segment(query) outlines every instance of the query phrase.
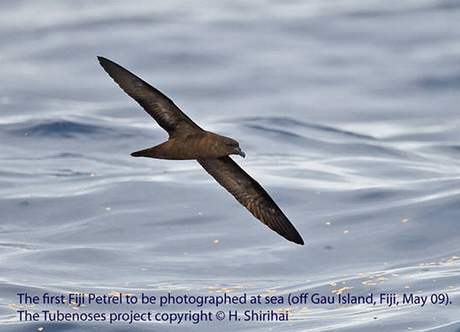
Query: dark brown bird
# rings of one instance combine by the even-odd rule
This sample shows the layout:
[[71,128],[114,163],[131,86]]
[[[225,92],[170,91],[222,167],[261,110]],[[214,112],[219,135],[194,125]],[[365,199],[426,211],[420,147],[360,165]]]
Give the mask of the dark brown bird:
[[281,210],[259,183],[250,176],[231,159],[228,155],[235,154],[245,157],[245,153],[241,149],[238,142],[234,139],[203,130],[178,108],[171,100],[158,90],[116,63],[103,57],[98,57],[99,62],[104,69],[123,90],[140,104],[149,115],[153,117],[162,128],[168,132],[170,138],[165,142],[153,147],[132,153],[133,157],[146,157],[177,160],[196,159],[205,170],[221,185],[227,190],[258,219],[273,230],[290,241],[303,245],[303,239]]

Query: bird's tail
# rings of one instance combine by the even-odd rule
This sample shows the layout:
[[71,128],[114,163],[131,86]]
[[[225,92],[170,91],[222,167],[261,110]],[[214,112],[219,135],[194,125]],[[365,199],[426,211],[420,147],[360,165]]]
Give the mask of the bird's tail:
[[148,148],[146,149],[145,149],[133,152],[132,154],[131,152],[131,156],[136,157],[152,157],[154,155],[153,150],[155,148]]
[[170,141],[166,141],[156,146],[141,150],[132,153],[131,156],[136,157],[145,157],[161,159],[176,159],[171,157],[168,153],[167,144]]

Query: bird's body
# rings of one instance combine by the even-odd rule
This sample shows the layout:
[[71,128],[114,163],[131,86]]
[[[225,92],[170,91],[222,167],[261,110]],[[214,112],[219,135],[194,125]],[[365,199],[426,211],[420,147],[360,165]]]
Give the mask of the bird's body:
[[281,210],[259,183],[250,176],[233,161],[229,156],[235,154],[245,157],[244,153],[240,148],[238,142],[234,139],[203,130],[178,108],[171,100],[158,90],[121,66],[103,57],[98,57],[100,63],[104,69],[126,93],[137,101],[158,123],[169,135],[169,140],[156,146],[131,153],[135,157],[148,157],[162,159],[183,160],[194,159],[221,185],[227,190],[258,219],[270,228],[288,240],[303,245],[303,239]]
[[[228,155],[233,152],[232,145],[226,144],[228,138],[211,132],[201,131],[202,132],[191,133],[182,136],[178,136],[171,138],[165,142],[153,147],[132,153],[132,156],[138,157],[139,156],[174,160],[205,159],[218,158]],[[229,142],[229,144],[235,144],[233,143]]]

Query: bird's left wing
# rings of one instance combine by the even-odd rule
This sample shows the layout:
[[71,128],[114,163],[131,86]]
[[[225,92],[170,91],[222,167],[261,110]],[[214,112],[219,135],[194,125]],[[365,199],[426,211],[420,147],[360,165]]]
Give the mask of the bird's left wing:
[[244,206],[258,219],[270,228],[288,240],[303,245],[304,241],[298,232],[281,210],[259,183],[250,176],[232,160],[229,156],[213,159],[202,159],[198,160],[202,167],[221,185],[227,190]]
[[104,69],[123,90],[143,107],[147,113],[153,117],[163,129],[167,131],[170,137],[182,135],[186,135],[193,132],[202,131],[202,129],[196,124],[173,103],[174,102],[157,89],[152,86],[126,69],[114,62],[104,57],[98,57],[99,62]]

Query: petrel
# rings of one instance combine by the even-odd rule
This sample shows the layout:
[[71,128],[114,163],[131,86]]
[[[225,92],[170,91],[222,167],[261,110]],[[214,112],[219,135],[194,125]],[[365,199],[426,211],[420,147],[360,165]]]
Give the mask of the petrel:
[[260,221],[288,240],[303,246],[304,241],[298,232],[285,215],[261,185],[236,164],[229,155],[236,154],[245,157],[245,153],[241,149],[238,142],[234,139],[216,134],[202,129],[185,114],[166,96],[161,92],[118,64],[104,57],[98,57],[99,62],[104,69],[121,88],[126,93],[140,104],[145,110],[169,135],[169,139],[165,142],[155,146],[132,153],[133,157],[145,157],[178,160],[196,160],[215,180],[229,192]]

